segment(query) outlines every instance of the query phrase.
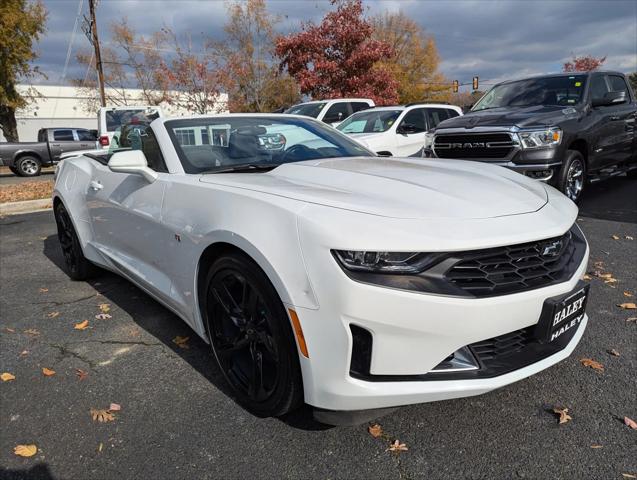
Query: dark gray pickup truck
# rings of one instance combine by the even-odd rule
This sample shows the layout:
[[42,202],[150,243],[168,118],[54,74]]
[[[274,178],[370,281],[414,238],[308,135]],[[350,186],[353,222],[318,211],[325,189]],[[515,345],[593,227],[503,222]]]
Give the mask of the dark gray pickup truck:
[[50,166],[58,162],[62,153],[79,150],[93,149],[98,148],[97,137],[97,131],[78,128],[47,128],[38,130],[38,142],[0,142],[0,165],[8,166],[11,171],[15,174],[26,177],[39,175],[42,166]]
[[503,166],[556,187],[574,201],[578,201],[587,183],[625,173],[630,176],[637,175],[637,100],[622,72],[580,72],[546,75],[500,83],[487,92],[466,115],[444,121],[427,134],[423,156],[481,161]]

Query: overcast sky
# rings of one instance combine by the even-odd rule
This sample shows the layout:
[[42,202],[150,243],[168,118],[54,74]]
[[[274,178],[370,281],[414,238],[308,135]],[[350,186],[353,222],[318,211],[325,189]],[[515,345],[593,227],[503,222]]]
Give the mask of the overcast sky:
[[[483,82],[528,74],[560,71],[563,63],[573,54],[607,56],[605,68],[628,72],[637,71],[637,0],[364,0],[369,15],[384,11],[402,11],[417,22],[435,38],[441,58],[441,71],[450,79],[468,82],[477,74]],[[166,25],[179,34],[190,34],[195,42],[204,35],[221,38],[226,17],[224,1],[122,0],[100,0],[97,11],[100,40],[107,45],[109,41],[109,24],[127,18],[129,23],[138,33],[149,34]],[[40,83],[67,84],[71,78],[83,78],[87,71],[75,61],[75,52],[91,47],[78,25],[74,38],[72,33],[79,4],[86,15],[88,10],[88,0],[43,0],[49,12],[47,32],[39,44],[40,59],[35,63],[48,75],[48,80]],[[270,11],[283,16],[284,20],[276,27],[283,33],[297,29],[302,21],[319,21],[331,6],[327,0],[266,0]],[[71,53],[65,80],[63,74],[67,52],[72,37]]]

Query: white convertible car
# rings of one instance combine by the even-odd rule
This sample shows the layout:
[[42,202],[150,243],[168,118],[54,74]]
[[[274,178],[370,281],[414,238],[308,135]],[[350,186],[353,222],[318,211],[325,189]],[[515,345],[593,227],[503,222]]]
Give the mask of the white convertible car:
[[64,160],[58,167],[53,198],[59,238],[71,278],[82,281],[100,266],[124,276],[170,309],[211,345],[216,360],[242,406],[261,416],[285,414],[304,401],[313,406],[318,420],[334,424],[360,421],[397,406],[480,394],[530,376],[569,356],[582,336],[588,320],[585,311],[588,288],[581,280],[589,258],[586,240],[575,222],[578,208],[557,190],[503,168],[471,162],[378,157],[341,133],[313,119],[287,115],[237,114],[154,121],[149,125],[131,125],[122,129],[119,150],[106,156],[85,155]]

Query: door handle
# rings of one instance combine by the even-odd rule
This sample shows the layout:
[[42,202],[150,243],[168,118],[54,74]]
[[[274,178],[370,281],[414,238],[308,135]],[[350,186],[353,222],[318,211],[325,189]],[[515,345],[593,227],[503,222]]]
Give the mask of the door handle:
[[621,119],[621,117],[619,116],[611,116],[610,119],[612,121],[617,121]]
[[90,188],[95,191],[99,191],[99,190],[103,189],[103,185],[98,181],[94,180],[90,182]]

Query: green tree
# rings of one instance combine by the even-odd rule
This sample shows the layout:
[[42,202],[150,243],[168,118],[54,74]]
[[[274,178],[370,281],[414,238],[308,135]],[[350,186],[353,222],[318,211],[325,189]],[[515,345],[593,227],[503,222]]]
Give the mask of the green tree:
[[30,78],[41,72],[30,63],[38,57],[33,45],[44,32],[47,13],[44,7],[40,1],[32,2],[25,0],[1,0],[0,5],[0,128],[7,141],[18,141],[17,124],[15,117],[15,110],[26,107],[29,101],[29,96],[20,93],[17,88],[17,81]]
[[372,37],[391,46],[393,53],[391,58],[381,61],[381,65],[391,72],[398,85],[398,98],[400,103],[407,103],[425,100],[438,100],[442,96],[447,96],[450,89],[450,82],[437,70],[440,60],[434,39],[426,34],[416,22],[402,12],[394,13],[386,12],[372,18],[373,33]]
[[633,91],[633,93],[637,95],[637,72],[634,72],[628,75],[628,79]]

